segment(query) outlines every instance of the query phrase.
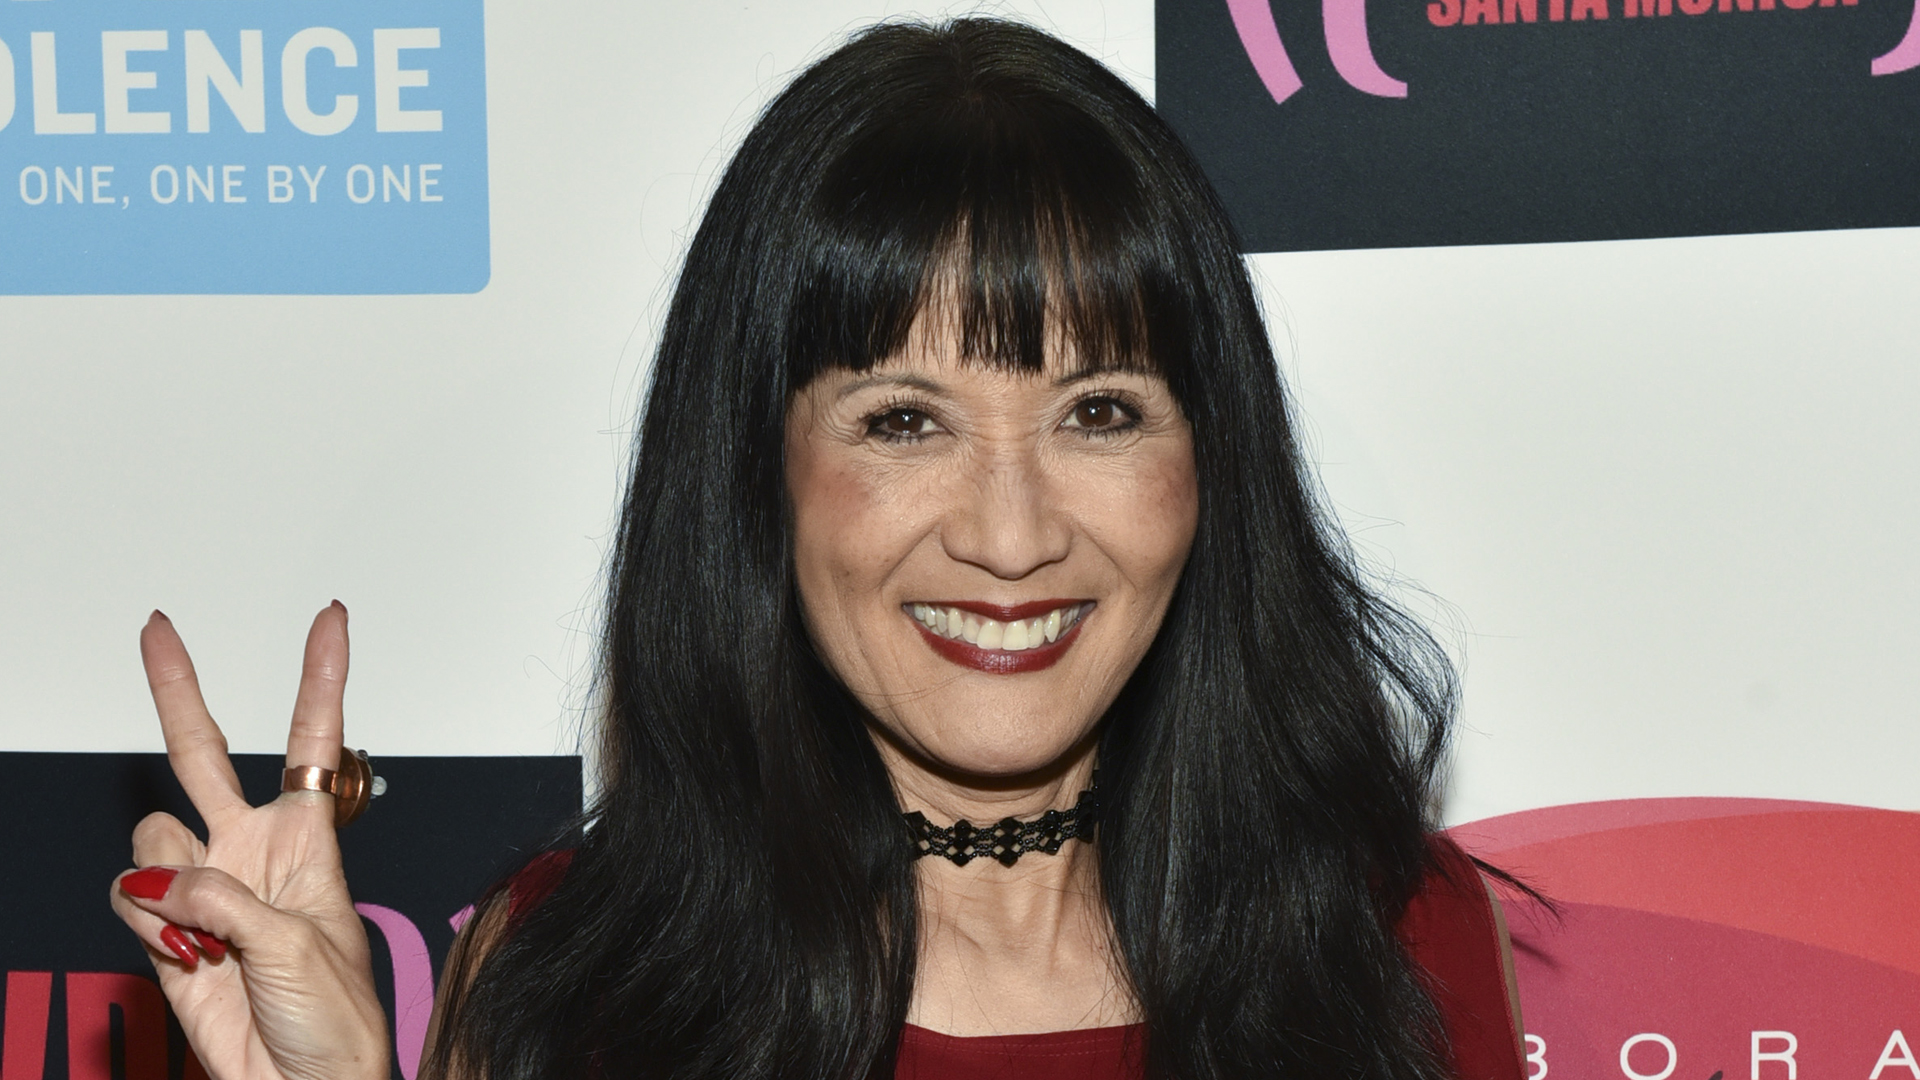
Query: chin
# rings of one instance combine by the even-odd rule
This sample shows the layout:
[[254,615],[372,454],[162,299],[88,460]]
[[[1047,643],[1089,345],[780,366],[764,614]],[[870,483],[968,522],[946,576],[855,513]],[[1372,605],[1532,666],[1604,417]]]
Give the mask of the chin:
[[[1041,733],[1024,726],[967,723],[963,725],[935,724],[924,727],[910,720],[900,725],[908,739],[922,750],[937,769],[986,780],[1008,780],[1042,774],[1071,764],[1085,745],[1089,727]],[[933,732],[929,737],[915,737],[915,729]]]

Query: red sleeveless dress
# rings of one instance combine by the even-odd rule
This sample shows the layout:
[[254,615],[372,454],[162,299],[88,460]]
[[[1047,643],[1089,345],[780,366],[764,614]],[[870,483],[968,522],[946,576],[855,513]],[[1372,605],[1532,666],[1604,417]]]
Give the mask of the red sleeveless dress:
[[[1434,836],[1432,847],[1445,873],[1430,873],[1395,929],[1398,937],[1421,969],[1443,1019],[1457,1080],[1526,1080],[1516,1023],[1509,1006],[1497,923],[1478,870],[1460,848],[1444,836]],[[957,1037],[907,1024],[900,1039],[895,1080],[1136,1080],[1142,1073],[1144,1025],[1022,1035]],[[559,850],[538,856],[509,883],[509,925],[518,921],[550,893],[564,874],[572,852]]]
[[[1451,840],[1435,836],[1432,846],[1446,873],[1429,874],[1395,931],[1421,969],[1443,1018],[1456,1077],[1460,1080],[1524,1080],[1526,1073],[1519,1050],[1519,1034],[1509,1006],[1497,922],[1477,868]],[[908,1025],[901,1035],[895,1080],[1135,1080],[1142,1075],[1144,1025],[1024,1035],[955,1037]]]

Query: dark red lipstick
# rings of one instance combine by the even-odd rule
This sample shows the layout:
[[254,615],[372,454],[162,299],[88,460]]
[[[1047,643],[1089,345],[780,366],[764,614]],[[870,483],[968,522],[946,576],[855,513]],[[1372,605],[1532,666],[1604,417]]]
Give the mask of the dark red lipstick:
[[[1091,603],[1069,599],[1057,599],[1030,602],[1010,606],[989,604],[977,601],[929,601],[924,603],[941,608],[954,608],[1004,623],[1037,617],[1059,609],[1086,604],[1088,609],[1054,641],[1038,647],[1015,651],[984,649],[963,640],[941,636],[915,618],[914,624],[932,649],[945,659],[958,665],[992,674],[1015,674],[1045,670],[1058,662],[1077,637],[1080,627],[1091,613]],[[911,604],[904,608],[911,619]]]

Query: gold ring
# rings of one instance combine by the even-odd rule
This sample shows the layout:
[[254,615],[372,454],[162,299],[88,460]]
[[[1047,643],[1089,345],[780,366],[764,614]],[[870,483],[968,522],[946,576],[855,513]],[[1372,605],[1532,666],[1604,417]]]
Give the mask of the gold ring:
[[281,788],[283,792],[312,791],[329,793],[335,797],[335,827],[340,828],[353,822],[366,810],[372,798],[384,793],[385,785],[383,778],[373,775],[371,765],[365,752],[350,749],[343,746],[338,770],[315,766],[291,767],[284,769]]

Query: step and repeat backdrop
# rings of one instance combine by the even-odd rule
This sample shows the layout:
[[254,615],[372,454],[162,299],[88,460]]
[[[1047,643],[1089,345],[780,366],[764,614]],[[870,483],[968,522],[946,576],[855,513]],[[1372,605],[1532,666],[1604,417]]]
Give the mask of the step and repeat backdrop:
[[[1461,774],[1449,809],[1458,840],[1553,897],[1555,909],[1509,894],[1530,1075],[1635,1080],[1883,1080],[1920,1074],[1920,779],[1902,763],[1914,749],[1901,653],[1915,644],[1914,571],[1900,551],[1914,524],[1918,472],[1908,458],[1920,350],[1901,326],[1919,306],[1920,9],[1870,0],[1328,0],[1318,5],[1245,0],[1162,0],[1157,11],[1157,102],[1213,175],[1269,283],[1326,460],[1327,482],[1363,547],[1459,636],[1468,682]],[[1362,256],[1305,253],[1421,248]]]
[[173,617],[257,798],[270,794],[308,618],[336,596],[354,613],[347,738],[371,752],[390,790],[342,839],[395,1034],[395,1075],[413,1080],[435,974],[465,907],[581,807],[599,586],[633,413],[676,262],[714,178],[759,108],[805,63],[875,19],[983,11],[1030,20],[1086,48],[1151,97],[1202,158],[1240,227],[1323,485],[1364,563],[1457,654],[1466,690],[1445,820],[1465,846],[1553,897],[1557,911],[1509,896],[1533,1080],[1920,1080],[1920,734],[1909,676],[1920,649],[1920,340],[1920,12],[1910,0],[1014,0],[981,7],[838,0],[783,4],[542,4],[521,0],[324,0],[285,6],[198,0],[0,0],[0,797],[23,853],[0,909],[0,1080],[187,1080],[201,1073],[104,895],[144,812],[187,809],[166,769],[138,661],[137,632],[155,606]]

